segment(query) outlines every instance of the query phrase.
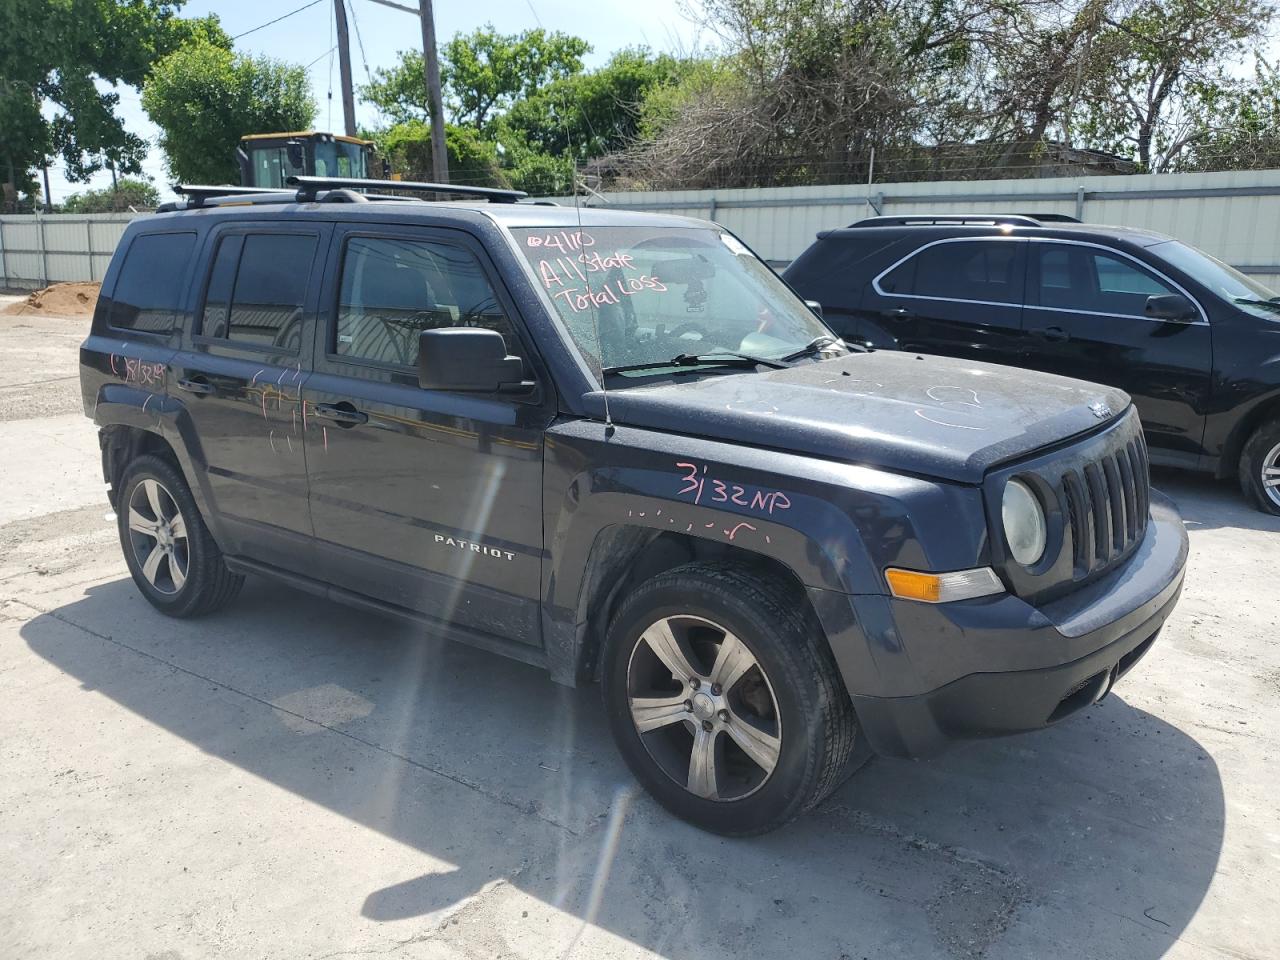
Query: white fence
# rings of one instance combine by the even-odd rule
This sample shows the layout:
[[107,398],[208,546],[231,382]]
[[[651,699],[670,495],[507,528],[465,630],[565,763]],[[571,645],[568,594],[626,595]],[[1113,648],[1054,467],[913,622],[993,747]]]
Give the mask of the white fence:
[[[845,225],[869,215],[977,212],[1026,213],[1065,213],[1091,222],[1146,228],[1184,240],[1280,290],[1280,170],[1217,173],[887,184],[781,188],[617,193],[590,197],[584,204],[672,213],[716,220],[735,232],[772,263],[788,263],[806,248],[819,230]],[[58,280],[100,280],[125,226],[136,214],[0,216],[0,287],[35,288]]]
[[0,215],[0,288],[37,289],[54,282],[101,280],[117,244],[128,222],[140,214],[118,214],[58,215]]

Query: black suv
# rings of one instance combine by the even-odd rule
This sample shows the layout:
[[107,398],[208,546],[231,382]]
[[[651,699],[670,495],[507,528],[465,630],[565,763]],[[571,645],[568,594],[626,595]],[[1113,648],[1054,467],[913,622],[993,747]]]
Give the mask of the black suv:
[[1262,284],[1180,241],[1144,230],[1044,221],[1025,216],[876,217],[825,233],[788,268],[785,277],[799,293],[822,304],[828,324],[841,336],[876,346],[1010,364],[1104,383],[1126,390],[1140,412],[1154,463],[1237,476],[1244,491],[1260,509],[1280,515],[1280,296]]
[[819,801],[872,753],[919,757],[957,738],[1039,729],[1095,703],[1151,647],[1182,586],[1188,543],[1175,509],[1151,489],[1139,417],[1120,390],[1004,367],[847,349],[740,240],[707,221],[523,203],[501,191],[466,204],[371,198],[345,182],[300,180],[298,195],[190,191],[186,208],[132,221],[112,261],[80,362],[85,409],[100,428],[102,456],[125,558],[141,593],[171,616],[204,614],[229,600],[252,573],[542,667],[559,683],[600,681],[609,725],[633,772],[668,809],[712,831],[743,835],[776,827]]

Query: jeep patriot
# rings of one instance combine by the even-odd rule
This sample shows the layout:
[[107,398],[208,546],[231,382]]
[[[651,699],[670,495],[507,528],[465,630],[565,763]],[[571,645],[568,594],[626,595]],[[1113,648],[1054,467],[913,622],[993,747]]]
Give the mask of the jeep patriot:
[[737,237],[709,221],[522,202],[515,192],[447,188],[471,199],[443,203],[363,194],[369,182],[298,178],[289,192],[185,187],[186,200],[130,224],[111,262],[80,362],[84,408],[100,429],[103,468],[128,570],[148,602],[175,618],[205,614],[232,600],[249,573],[418,625],[424,630],[540,666],[560,683],[599,682],[610,730],[635,777],[671,812],[711,831],[744,836],[776,827],[816,804],[872,755],[919,758],[959,739],[1042,729],[1094,704],[1151,648],[1182,587],[1188,540],[1174,507],[1151,489],[1140,418],[1121,390],[1033,371],[847,346]]

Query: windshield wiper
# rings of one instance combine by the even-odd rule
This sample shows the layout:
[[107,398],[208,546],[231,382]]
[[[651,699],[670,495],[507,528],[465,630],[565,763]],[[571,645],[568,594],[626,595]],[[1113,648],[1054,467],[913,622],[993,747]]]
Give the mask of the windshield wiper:
[[1234,297],[1233,302],[1240,304],[1258,306],[1280,312],[1280,297],[1267,300],[1263,300],[1244,297]]
[[704,365],[713,365],[739,367],[765,366],[774,369],[783,369],[790,365],[786,362],[730,351],[716,351],[712,353],[694,355],[683,353],[669,359],[634,364],[605,367],[603,373],[616,373],[673,367],[688,367]]
[[[807,357],[816,356],[829,347],[837,345],[849,351],[853,351],[856,347],[830,335],[820,335],[801,348],[781,358],[782,362],[791,363]],[[864,347],[861,352],[866,352]]]

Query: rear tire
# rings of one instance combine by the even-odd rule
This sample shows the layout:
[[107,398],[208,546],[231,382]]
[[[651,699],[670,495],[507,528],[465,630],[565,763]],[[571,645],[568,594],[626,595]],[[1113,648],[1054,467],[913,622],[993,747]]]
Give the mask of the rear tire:
[[1258,509],[1274,515],[1280,515],[1280,422],[1268,422],[1258,427],[1247,441],[1242,451],[1239,463],[1239,478],[1242,489]]
[[612,733],[633,774],[668,811],[706,830],[729,836],[749,836],[778,828],[820,802],[869,758],[847,693],[819,628],[805,614],[805,603],[796,590],[731,563],[690,563],[663,573],[634,588],[611,621],[604,651],[602,693]]
[[126,563],[140,592],[157,609],[170,616],[182,618],[204,615],[232,601],[242,586],[244,577],[230,571],[211,535],[180,472],[170,461],[155,455],[143,455],[131,462],[124,470],[118,491],[117,508],[118,529]]

